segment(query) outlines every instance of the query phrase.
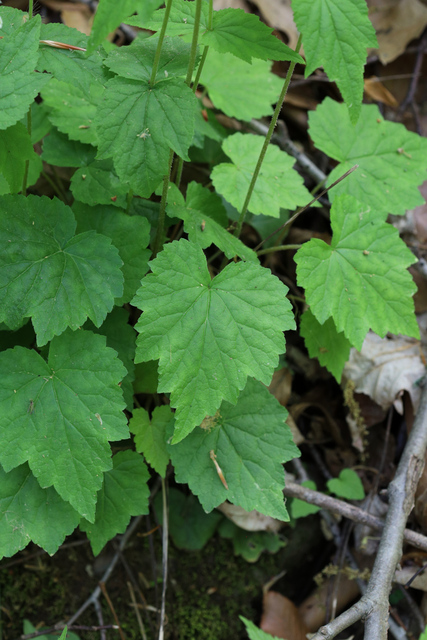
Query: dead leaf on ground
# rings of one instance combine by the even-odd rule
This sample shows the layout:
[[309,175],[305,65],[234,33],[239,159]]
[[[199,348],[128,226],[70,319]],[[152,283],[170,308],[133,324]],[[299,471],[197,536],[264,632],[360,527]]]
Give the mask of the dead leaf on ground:
[[264,21],[271,27],[285,33],[288,39],[288,46],[294,50],[298,40],[299,34],[293,18],[293,12],[291,6],[291,0],[251,0],[257,6]]
[[[396,570],[394,577],[394,581],[398,584],[405,585],[414,575],[419,568],[420,567],[413,566],[411,567],[406,567]],[[411,583],[411,588],[419,589],[427,593],[427,572],[425,571],[417,576]]]
[[225,502],[216,508],[223,513],[230,520],[239,527],[247,531],[265,531],[277,533],[283,525],[283,522],[254,510],[250,512],[245,511],[242,507]]
[[[334,590],[334,584],[336,576],[326,579],[320,587],[319,587],[298,607],[298,611],[304,623],[310,632],[314,632],[326,622],[326,616],[327,602],[330,601],[330,596]],[[350,580],[344,575],[339,576],[340,581],[336,593],[337,600],[336,605],[336,613],[338,614],[354,600],[360,593],[356,580]]]
[[376,31],[379,47],[378,51],[380,60],[385,65],[394,60],[404,52],[408,43],[412,40],[418,38],[422,33],[427,24],[427,8],[418,0],[368,0],[369,16]]
[[303,621],[297,608],[289,599],[274,591],[268,591],[263,598],[263,612],[260,627],[262,630],[274,636],[288,640],[306,640],[306,635],[309,630]]
[[215,11],[222,9],[229,8],[240,8],[250,13],[248,5],[245,0],[213,0],[213,7]]
[[398,103],[396,99],[392,94],[382,83],[378,77],[374,76],[364,79],[364,90],[367,97],[376,102],[380,102],[394,108],[398,108]]
[[366,337],[360,353],[355,349],[351,349],[349,361],[345,366],[343,375],[345,379],[354,381],[356,392],[364,393],[372,398],[383,408],[388,409],[392,404],[401,415],[403,412],[402,395],[405,390],[409,392],[415,411],[418,406],[420,395],[420,389],[415,382],[425,374],[425,366],[423,362],[420,342],[403,336],[394,336],[390,338],[382,338],[370,331]]

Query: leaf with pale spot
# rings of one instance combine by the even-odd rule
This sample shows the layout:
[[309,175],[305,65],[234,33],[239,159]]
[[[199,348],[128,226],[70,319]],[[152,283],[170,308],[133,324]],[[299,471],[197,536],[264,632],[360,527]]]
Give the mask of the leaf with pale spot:
[[[301,454],[293,442],[289,427],[285,423],[287,412],[262,384],[250,378],[234,406],[225,401],[214,417],[207,419],[180,443],[168,446],[175,472],[176,481],[188,484],[192,492],[197,495],[204,509],[208,512],[226,500],[248,511],[256,510],[266,515],[285,521],[289,520],[283,493],[285,483],[284,472],[282,464]],[[224,486],[212,456],[219,466],[228,487]]]

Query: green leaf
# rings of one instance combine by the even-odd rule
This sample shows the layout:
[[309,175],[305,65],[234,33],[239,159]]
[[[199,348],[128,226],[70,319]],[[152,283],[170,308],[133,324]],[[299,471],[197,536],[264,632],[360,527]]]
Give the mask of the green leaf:
[[101,0],[98,6],[95,16],[89,41],[87,46],[88,52],[92,52],[95,48],[105,40],[109,34],[113,32],[123,22],[136,11],[141,12],[144,20],[148,19],[153,11],[162,3],[162,0],[121,0],[121,3],[114,0]]
[[144,311],[136,327],[138,331],[136,362],[159,359],[159,392],[171,392],[171,406],[176,408],[176,427],[174,441],[178,442],[208,415],[214,415],[223,399],[236,403],[239,391],[245,386],[248,375],[268,384],[285,346],[283,331],[295,327],[290,305],[286,297],[287,288],[265,268],[249,263],[231,263],[211,281],[203,250],[185,240],[166,245],[163,251],[150,264],[153,273],[145,277],[132,303]]
[[31,317],[39,345],[44,345],[55,335],[61,334],[68,326],[76,330],[88,317],[99,327],[113,306],[114,298],[121,297],[123,277],[120,268],[122,263],[116,248],[112,246],[109,238],[92,232],[74,235],[76,223],[71,209],[59,200],[33,196],[1,196],[0,201],[0,252],[2,257],[0,264],[0,318],[12,328],[17,328],[22,318]]
[[164,478],[166,473],[166,469],[170,458],[166,445],[166,432],[173,424],[174,416],[169,406],[165,405],[154,409],[151,420],[147,411],[142,408],[135,409],[129,424],[129,429],[135,436],[135,443],[136,449],[139,453],[143,453],[147,461],[156,472]]
[[257,562],[263,552],[275,553],[286,544],[280,539],[279,535],[265,531],[251,532],[242,529],[229,520],[225,519],[219,524],[218,531],[220,536],[227,539],[231,539],[235,556],[242,556],[246,562],[252,563]]
[[366,48],[378,46],[375,31],[368,17],[368,9],[365,0],[299,0],[293,3],[294,18],[298,29],[303,35],[303,45],[307,60],[305,74],[307,78],[318,67],[323,66],[329,79],[336,82],[348,107],[351,121],[354,125],[359,118],[363,93],[363,71],[367,55]]
[[135,372],[134,393],[138,394],[142,393],[147,394],[152,394],[157,392],[158,384],[158,360],[150,361],[144,363],[135,364]]
[[298,284],[306,289],[306,298],[312,312],[321,325],[331,316],[338,332],[344,332],[350,343],[360,350],[365,337],[370,328],[383,338],[388,331],[415,337],[420,335],[415,317],[412,296],[416,288],[407,268],[417,260],[400,238],[397,229],[377,218],[379,216],[350,196],[340,196],[335,199],[331,211],[332,240],[330,245],[318,239],[312,239],[301,247],[296,254]]
[[[136,38],[129,46],[113,50],[104,62],[113,72],[128,79],[150,81],[154,61],[158,43],[158,37],[151,37],[146,39]],[[177,76],[186,76],[190,55],[191,44],[183,42],[181,38],[165,38],[162,47],[156,77],[156,81]]]
[[[280,208],[294,209],[298,205],[306,204],[311,198],[310,194],[303,184],[303,178],[292,168],[296,160],[275,146],[269,145],[249,205],[249,211],[255,214],[269,215],[277,218],[280,214]],[[224,141],[222,146],[225,153],[229,156],[233,163],[224,163],[214,167],[211,176],[215,189],[225,197],[238,211],[242,209],[254,170],[263,144],[264,139],[255,135],[237,133],[230,136]]]
[[109,238],[117,249],[123,263],[122,270],[124,278],[124,284],[123,295],[115,300],[115,305],[120,306],[132,299],[140,285],[141,279],[148,270],[148,261],[151,255],[151,250],[147,248],[150,236],[150,225],[146,218],[139,216],[129,216],[111,206],[105,206],[89,207],[81,203],[75,202],[72,207],[77,221],[77,229],[79,233],[92,230]]
[[26,128],[21,122],[19,122],[4,130],[0,130],[0,171],[3,175],[9,184],[10,192],[17,193],[21,191],[23,186],[23,179],[26,166],[26,161],[30,161],[27,183],[29,186],[36,182],[42,169],[42,161],[34,150],[31,139]]
[[4,35],[0,41],[0,73],[1,77],[0,92],[0,100],[2,107],[0,113],[0,129],[5,129],[14,124],[26,114],[31,104],[37,95],[50,79],[49,75],[33,72],[37,62],[41,23],[40,16],[35,16],[33,19],[21,25],[9,35]]
[[95,515],[96,493],[102,485],[103,473],[111,468],[111,453],[108,440],[118,440],[128,437],[123,398],[118,384],[127,373],[114,351],[105,345],[105,338],[83,330],[73,333],[69,331],[51,341],[47,363],[37,352],[18,347],[0,353],[0,428],[2,443],[0,462],[6,472],[28,461],[31,470],[43,488],[54,486],[59,495],[83,516],[92,521]]
[[[52,126],[47,117],[48,111],[44,103],[33,102],[30,107],[31,115],[31,141],[33,145],[40,141],[48,134],[52,127]],[[21,123],[27,128],[28,118],[27,120],[27,114],[21,119]]]
[[134,371],[135,367],[134,362],[136,334],[134,329],[129,323],[129,314],[126,309],[115,307],[103,323],[100,328],[96,328],[89,320],[86,324],[84,328],[107,337],[107,346],[112,348],[117,352],[118,356],[126,368],[128,374],[122,379],[121,386],[128,411],[133,411],[133,389]]
[[[290,507],[290,511],[292,518],[296,519],[317,513],[320,509],[320,507],[310,504],[300,499],[294,498],[291,503]],[[302,483],[303,488],[304,486],[313,490],[316,490],[316,484],[312,481],[306,481]]]
[[201,33],[200,43],[211,47],[221,53],[230,53],[247,62],[252,62],[253,58],[259,58],[263,60],[284,60],[304,64],[304,59],[297,53],[291,49],[272,34],[273,29],[269,28],[255,14],[245,13],[242,9],[229,8],[213,12],[213,28]]
[[427,625],[425,629],[419,638],[419,640],[427,640]]
[[87,91],[75,86],[70,83],[54,79],[42,91],[43,100],[50,109],[49,119],[62,133],[67,134],[70,139],[79,141],[83,143],[97,145],[97,138],[94,123],[96,108],[104,92],[104,88],[98,84],[93,83]]
[[170,152],[170,147],[185,160],[188,160],[187,152],[192,140],[194,131],[194,115],[199,103],[192,91],[182,79],[172,78],[158,83],[151,87],[148,82],[129,80],[117,77],[109,81],[103,100],[98,109],[96,121],[99,140],[99,159],[113,157],[115,168],[120,179],[128,183],[135,193],[142,196],[150,196],[167,172]]
[[276,103],[282,87],[282,80],[271,72],[271,63],[255,59],[252,64],[243,61],[230,54],[221,54],[214,51],[209,51],[202,73],[201,82],[207,88],[210,98],[216,107],[229,116],[247,121],[265,116],[272,115],[273,111],[272,104]]
[[[283,495],[284,479],[283,463],[301,455],[293,442],[289,427],[285,423],[287,412],[262,384],[250,378],[245,388],[241,393],[235,406],[225,401],[214,417],[208,418],[180,443],[168,446],[174,468],[176,481],[188,484],[192,492],[197,495],[204,509],[208,512],[226,500],[248,511],[255,510],[283,521],[289,520]],[[219,465],[228,487],[223,484],[215,461]]]
[[[206,515],[197,499],[191,493],[187,496],[177,489],[171,488],[168,493],[168,509],[169,515],[168,522],[170,535],[177,549],[198,550],[202,549],[215,532],[219,523],[223,518],[222,514],[218,512],[213,512]],[[162,496],[159,492],[154,500],[154,506],[159,523],[163,525],[163,511]]]
[[[273,30],[263,23],[255,15],[246,13],[240,9],[226,9],[214,11],[212,29],[208,29],[208,19],[209,13],[208,6],[203,2],[201,17],[199,43],[208,46],[221,53],[229,53],[250,63],[255,57],[264,60],[285,60],[298,62],[304,64],[304,59],[284,44],[272,34]],[[168,21],[167,30],[167,35],[191,35],[193,30],[195,21],[195,4],[186,0],[174,0]],[[138,16],[132,18],[126,22],[133,25],[158,31],[161,27],[165,10],[161,9],[155,13],[151,20],[147,24]]]
[[42,489],[28,467],[26,463],[13,469],[7,473],[0,467],[0,526],[2,533],[0,540],[0,558],[13,555],[25,547],[31,541],[38,545],[52,555],[57,551],[67,535],[71,534],[78,524],[80,519],[79,515],[67,502],[63,501],[53,488]]
[[199,184],[192,182],[188,186],[185,206],[170,201],[167,208],[168,215],[178,217],[184,221],[184,230],[189,235],[189,240],[204,249],[214,243],[231,260],[236,254],[243,260],[258,262],[256,254],[231,233],[226,230],[222,224],[217,221],[215,217],[227,220],[226,212],[218,195],[204,188]]
[[376,105],[362,105],[361,117],[354,128],[351,123],[345,106],[328,98],[309,116],[310,132],[315,146],[340,163],[329,176],[326,184],[331,184],[341,175],[357,163],[360,167],[330,191],[332,197],[344,194],[352,195],[362,203],[369,206],[385,219],[388,213],[403,215],[406,211],[424,203],[424,199],[417,188],[426,179],[427,157],[427,140],[419,135],[409,132],[402,124],[384,121]]
[[18,9],[2,5],[0,7],[0,35],[3,36],[12,34],[16,29],[28,22],[28,14]]
[[240,620],[244,623],[250,640],[279,640],[277,637],[265,632],[254,625],[254,623],[242,616],[239,616]]
[[88,165],[80,168],[76,171],[71,179],[71,183],[70,187],[75,199],[90,206],[103,205],[111,205],[122,208],[126,208],[126,197],[129,190],[129,187],[121,182],[114,171],[111,160],[95,161]]
[[148,513],[149,489],[147,485],[150,476],[142,457],[134,452],[130,451],[123,451],[116,454],[113,458],[113,469],[105,473],[102,487],[99,491],[97,497],[95,520],[93,524],[83,519],[80,524],[80,529],[86,532],[91,544],[94,555],[98,555],[107,542],[119,533],[124,533],[129,523],[131,516],[136,516]]
[[300,332],[305,342],[305,344],[311,358],[317,357],[321,365],[325,367],[334,376],[338,383],[340,383],[343,369],[349,357],[351,344],[342,332],[338,333],[332,318],[329,318],[321,325],[311,311],[307,310],[301,317]]
[[69,139],[68,136],[53,128],[43,141],[43,145],[42,160],[54,166],[67,167],[80,167],[83,165],[88,165],[94,160],[96,153],[95,148],[88,144],[84,144],[78,141]]
[[338,478],[333,478],[327,481],[327,486],[330,491],[343,498],[351,500],[360,500],[364,499],[365,495],[364,489],[361,480],[355,471],[349,468],[346,468],[341,471]]
[[[93,52],[90,56],[83,51],[55,48],[40,42],[39,57],[37,67],[38,71],[48,71],[58,80],[71,84],[79,89],[83,94],[90,90],[92,83],[102,87],[111,75],[103,64],[104,54],[100,51]],[[41,25],[41,39],[61,42],[85,49],[89,38],[78,30],[59,23],[50,23]]]

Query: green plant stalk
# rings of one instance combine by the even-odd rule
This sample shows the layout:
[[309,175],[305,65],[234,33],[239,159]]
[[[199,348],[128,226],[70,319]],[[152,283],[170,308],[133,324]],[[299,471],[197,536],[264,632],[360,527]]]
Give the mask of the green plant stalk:
[[261,250],[257,252],[257,256],[259,256],[273,253],[278,251],[291,250],[295,250],[299,249],[303,245],[299,244],[290,244],[286,245],[280,245],[271,247]]
[[[195,65],[197,51],[200,22],[202,2],[202,0],[196,0],[196,5],[195,20],[192,38],[192,41],[188,66],[187,74],[185,82],[190,88]],[[181,180],[184,160],[180,157],[177,164],[175,184],[179,187]],[[194,94],[198,85],[194,82],[193,90]]]
[[160,206],[159,213],[157,230],[156,235],[153,252],[153,258],[155,258],[157,254],[160,250],[162,245],[162,239],[164,231],[165,212],[167,201],[169,182],[173,159],[174,155],[174,151],[171,148],[169,158],[167,174],[164,176],[163,183],[163,187]]
[[162,45],[164,40],[165,34],[173,0],[168,0],[166,7],[162,25],[159,36],[159,38],[155,56],[153,64],[152,72],[149,83],[151,87],[154,85],[159,63],[160,59]]
[[[267,134],[256,165],[239,218],[235,233],[239,237],[253,191],[262,165],[266,152],[275,128],[294,70],[296,63],[292,62],[289,67],[287,75],[274,112],[270,124]],[[299,52],[302,42],[302,36],[300,33],[295,50],[297,54]]]
[[[26,194],[28,177],[29,167],[29,160],[26,160],[25,163],[24,174],[23,179],[22,192],[25,197]],[[31,114],[31,107],[27,114],[27,130],[31,138],[32,123]],[[28,11],[29,21],[33,16],[33,0],[29,0],[29,4]]]
[[[193,86],[194,93],[196,92],[198,84],[199,84],[200,78],[203,68],[209,49],[209,45],[205,45],[199,65],[197,71]],[[208,28],[208,30],[212,30],[213,20],[213,0],[209,0]]]

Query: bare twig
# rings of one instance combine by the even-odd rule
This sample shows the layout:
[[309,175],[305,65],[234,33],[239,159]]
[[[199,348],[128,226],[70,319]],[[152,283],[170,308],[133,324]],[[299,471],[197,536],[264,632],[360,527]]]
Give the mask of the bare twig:
[[167,576],[168,556],[168,510],[166,490],[166,482],[162,477],[163,516],[162,547],[162,555],[163,567],[162,576],[163,580],[160,623],[158,639],[163,640],[164,636],[165,613],[166,601]]
[[[358,523],[380,530],[385,527],[385,521],[376,516],[372,515],[360,508],[343,501],[288,481],[284,490],[284,496],[298,498],[326,510],[331,511]],[[427,551],[427,537],[420,534],[409,529],[405,529],[403,533],[404,540],[415,547]]]
[[424,380],[422,396],[418,412],[394,478],[389,487],[389,507],[379,548],[366,593],[358,602],[329,624],[325,625],[312,636],[312,640],[329,640],[358,620],[365,619],[365,640],[387,640],[389,606],[388,599],[396,566],[401,556],[405,524],[413,506],[415,491],[424,466],[424,460],[427,443],[427,385]]

